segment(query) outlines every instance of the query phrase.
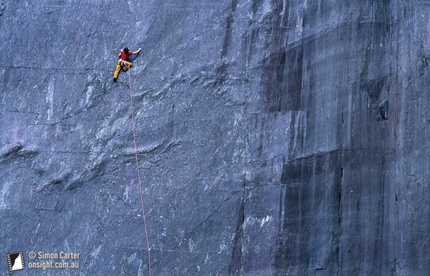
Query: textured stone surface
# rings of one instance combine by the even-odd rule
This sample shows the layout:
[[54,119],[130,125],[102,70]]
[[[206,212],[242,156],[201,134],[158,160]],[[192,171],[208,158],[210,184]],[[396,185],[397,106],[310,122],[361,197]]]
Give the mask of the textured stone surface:
[[[61,270],[62,275],[148,275],[148,256],[140,202],[133,143],[128,73],[121,73],[117,83],[111,82],[118,51],[127,45],[132,51],[142,46],[141,54],[135,57],[131,75],[137,139],[153,275],[428,275],[430,271],[428,239],[430,231],[429,188],[428,90],[430,76],[427,59],[430,55],[429,23],[430,5],[424,0],[322,1],[241,0],[203,1],[117,1],[103,0],[81,1],[21,1],[2,0],[0,4],[0,89],[1,93],[0,128],[0,243],[3,256],[10,252],[23,251],[27,263],[29,251],[59,252],[67,251],[80,253],[79,270]],[[59,275],[57,270],[32,270],[28,268],[13,275]],[[0,264],[1,275],[8,273],[6,257]]]

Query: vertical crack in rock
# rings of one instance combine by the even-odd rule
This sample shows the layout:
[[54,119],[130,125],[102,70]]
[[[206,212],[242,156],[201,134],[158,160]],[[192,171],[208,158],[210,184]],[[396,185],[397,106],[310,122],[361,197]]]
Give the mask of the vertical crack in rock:
[[278,271],[282,265],[280,264],[284,262],[285,256],[285,252],[281,249],[284,248],[284,235],[283,230],[284,232],[285,214],[285,206],[286,190],[287,190],[285,185],[281,185],[280,192],[279,204],[278,225],[278,230],[277,243],[278,247],[274,262],[274,266]]
[[234,19],[234,14],[236,10],[237,6],[237,1],[239,0],[231,0],[231,11],[227,17],[226,22],[226,29],[221,51],[220,62],[221,62],[217,70],[219,75],[221,76],[225,75],[227,66],[226,59],[227,59],[228,51],[232,38],[232,31]]
[[369,15],[361,15],[360,27],[363,37],[367,40],[365,52],[364,66],[360,75],[360,89],[369,95],[369,104],[377,120],[388,120],[388,96],[390,68],[389,63],[390,61],[386,53],[390,37],[390,20],[388,7],[376,1],[372,6],[372,13]]
[[378,106],[380,113],[382,119],[384,120],[388,120],[388,111],[389,109],[388,100],[385,100],[379,104],[378,105]]
[[0,16],[2,16],[4,11],[6,8],[5,4],[4,3],[0,3]]
[[337,225],[335,222],[333,237],[334,241],[333,245],[334,249],[333,251],[335,254],[334,259],[336,263],[335,271],[337,276],[339,274],[341,262],[341,256],[340,252],[341,248],[341,239],[340,239],[342,232],[342,185],[343,181],[344,169],[342,166],[343,160],[343,151],[339,159],[341,164],[339,175],[336,179],[335,189],[334,194],[338,194],[337,203],[337,217]]
[[242,196],[240,200],[240,206],[237,221],[234,239],[231,259],[228,270],[229,275],[237,275],[241,273],[242,265],[242,250],[243,250],[242,246],[243,240],[242,242],[243,236],[243,227],[245,219],[245,181],[242,187],[243,192]]

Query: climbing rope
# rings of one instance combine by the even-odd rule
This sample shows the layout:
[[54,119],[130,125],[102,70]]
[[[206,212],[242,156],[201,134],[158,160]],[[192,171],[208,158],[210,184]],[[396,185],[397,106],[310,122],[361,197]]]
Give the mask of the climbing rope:
[[132,88],[130,68],[129,71],[129,77],[130,99],[130,103],[132,119],[132,129],[134,140],[134,147],[136,163],[137,172],[138,178],[138,182],[140,190],[140,196],[142,213],[146,238],[147,249],[148,257],[148,267],[149,275],[152,276],[151,267],[150,248],[148,235],[146,219],[143,197],[141,180],[140,173],[139,165],[138,154],[136,139],[135,125],[134,114],[133,104],[132,97]]

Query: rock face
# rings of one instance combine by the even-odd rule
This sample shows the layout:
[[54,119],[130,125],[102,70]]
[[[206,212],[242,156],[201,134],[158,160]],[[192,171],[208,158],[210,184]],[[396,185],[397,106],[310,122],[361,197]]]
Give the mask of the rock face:
[[[127,1],[100,0],[84,1],[21,1],[3,0],[0,4],[0,89],[1,93],[0,150],[0,242],[3,255],[22,250],[26,267],[19,275],[41,275],[41,269],[30,269],[30,262],[51,260],[37,257],[30,260],[30,252],[79,252],[79,269],[61,269],[64,275],[174,275],[428,275],[430,250],[429,169],[429,72],[427,59],[430,55],[429,17],[430,5],[424,0],[400,1],[396,0],[290,1],[273,0]],[[133,58],[134,65],[128,73],[121,72],[117,83],[112,82],[118,51],[127,45],[132,51],[142,46],[142,52]],[[136,167],[131,111],[135,118],[136,138],[149,244],[146,240]],[[0,262],[1,274],[9,272],[6,259]],[[58,275],[58,269],[45,269],[42,275]],[[130,107],[130,89],[133,103]]]

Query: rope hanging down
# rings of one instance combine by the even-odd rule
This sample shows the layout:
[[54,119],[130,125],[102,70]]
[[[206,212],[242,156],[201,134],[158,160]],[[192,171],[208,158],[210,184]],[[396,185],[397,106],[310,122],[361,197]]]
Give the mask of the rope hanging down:
[[149,275],[152,276],[151,268],[151,264],[150,251],[151,249],[149,245],[149,241],[147,228],[145,211],[144,206],[143,196],[139,165],[138,154],[136,139],[135,125],[134,114],[132,96],[132,88],[130,68],[129,71],[129,77],[130,99],[130,103],[132,119],[132,129],[134,140],[134,148],[135,154],[136,164],[138,179],[138,183],[140,191],[140,196],[142,213],[146,238],[147,249],[148,257],[148,267]]

